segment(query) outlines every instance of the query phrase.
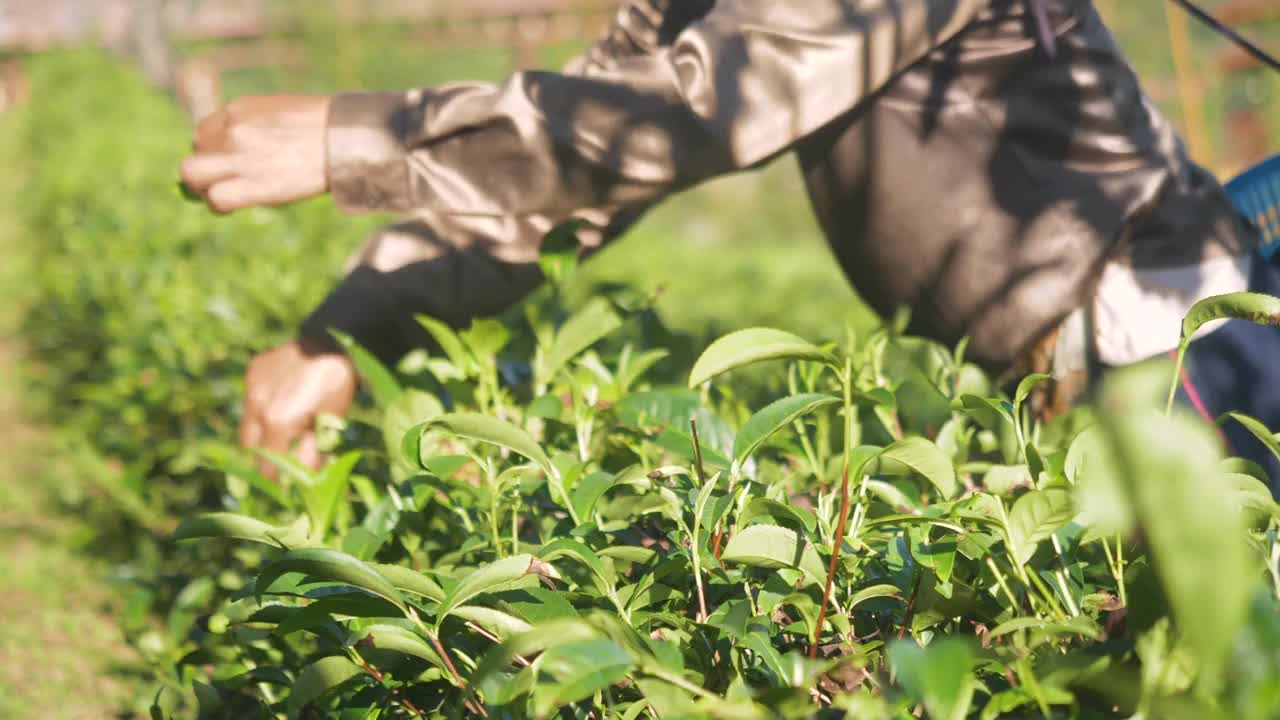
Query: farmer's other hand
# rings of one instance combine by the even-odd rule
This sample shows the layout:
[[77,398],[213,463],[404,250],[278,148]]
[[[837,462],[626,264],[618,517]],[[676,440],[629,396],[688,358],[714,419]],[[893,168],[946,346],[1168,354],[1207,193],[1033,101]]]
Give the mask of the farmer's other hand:
[[[259,448],[287,455],[296,445],[298,459],[311,469],[319,469],[321,456],[314,430],[315,419],[321,414],[344,415],[352,405],[358,380],[354,366],[346,355],[323,350],[314,343],[301,340],[286,343],[256,356],[251,362],[246,373],[245,409],[239,435],[241,445],[247,448]],[[265,461],[259,464],[263,474],[271,478],[276,477],[275,466]]]
[[181,162],[181,178],[187,189],[201,197],[214,212],[225,213],[250,207],[283,205],[320,195],[327,191],[326,156],[326,130],[330,101],[328,96],[282,95],[241,97],[200,122],[194,133],[194,152]]

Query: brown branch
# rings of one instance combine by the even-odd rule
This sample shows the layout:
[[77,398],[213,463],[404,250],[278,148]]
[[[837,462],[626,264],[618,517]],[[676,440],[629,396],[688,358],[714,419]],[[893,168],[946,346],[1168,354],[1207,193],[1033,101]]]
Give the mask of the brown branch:
[[[441,656],[458,687],[465,691],[466,684],[459,673],[446,650],[435,633],[430,633],[429,637],[433,644],[438,654]],[[469,698],[464,700],[464,704],[468,711],[486,718],[489,717],[487,712],[484,707],[476,704]]]
[[845,533],[849,507],[849,468],[847,462],[843,471],[841,491],[841,501],[839,517],[833,544],[832,554],[822,600],[809,655],[811,659],[816,659],[823,625],[825,620],[841,548]]
[[[425,717],[426,715],[410,701],[407,699],[399,689],[391,689],[392,694],[401,705],[418,717]],[[361,658],[359,665],[380,684],[384,682],[384,675],[374,666]]]

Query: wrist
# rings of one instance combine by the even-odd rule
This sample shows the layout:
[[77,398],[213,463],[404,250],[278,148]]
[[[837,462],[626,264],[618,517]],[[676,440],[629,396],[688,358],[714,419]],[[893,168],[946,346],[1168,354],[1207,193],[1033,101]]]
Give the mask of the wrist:
[[406,211],[412,208],[408,159],[409,110],[405,94],[397,92],[340,93],[329,99],[325,129],[325,184],[336,205],[346,212],[381,211]]

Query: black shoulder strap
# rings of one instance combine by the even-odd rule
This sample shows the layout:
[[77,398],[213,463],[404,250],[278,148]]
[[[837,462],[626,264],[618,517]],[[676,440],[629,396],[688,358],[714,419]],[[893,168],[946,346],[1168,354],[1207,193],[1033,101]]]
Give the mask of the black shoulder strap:
[[1170,0],[1180,6],[1196,18],[1230,39],[1248,53],[1273,70],[1280,71],[1280,62],[1272,55],[1255,45],[1235,31],[1218,20],[1189,0]]
[[[1193,16],[1229,39],[1263,64],[1276,71],[1280,71],[1280,60],[1279,60],[1209,14],[1190,0],[1170,0],[1183,8]],[[1045,0],[1027,0],[1033,17],[1040,43],[1051,58],[1055,56],[1055,40],[1044,4]]]

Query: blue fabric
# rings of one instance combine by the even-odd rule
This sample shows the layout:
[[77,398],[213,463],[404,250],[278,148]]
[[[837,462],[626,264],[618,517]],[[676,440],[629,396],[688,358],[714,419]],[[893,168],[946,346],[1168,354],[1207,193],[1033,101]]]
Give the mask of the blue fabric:
[[[1190,344],[1186,360],[1187,377],[1211,417],[1216,418],[1227,412],[1239,412],[1258,419],[1274,432],[1280,428],[1280,328],[1260,325],[1241,320],[1230,320],[1218,329]],[[1280,463],[1268,449],[1238,422],[1229,421],[1222,427],[1232,455],[1243,457],[1261,465],[1271,479],[1272,494],[1280,498]],[[1280,254],[1266,258],[1256,257],[1250,278],[1250,291],[1280,296]],[[1190,406],[1190,399],[1185,387],[1180,387],[1177,399]]]

